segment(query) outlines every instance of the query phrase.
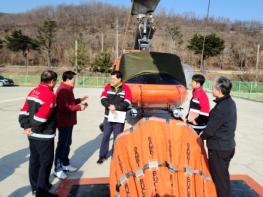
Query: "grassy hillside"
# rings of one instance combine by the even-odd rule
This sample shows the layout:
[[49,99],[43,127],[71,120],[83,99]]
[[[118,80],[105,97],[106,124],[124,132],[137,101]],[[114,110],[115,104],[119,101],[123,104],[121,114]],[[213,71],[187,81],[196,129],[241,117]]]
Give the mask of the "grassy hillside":
[[[15,30],[21,29],[23,33],[34,38],[37,36],[38,28],[46,20],[54,20],[57,24],[57,28],[54,45],[52,49],[52,57],[57,66],[70,66],[70,61],[74,54],[74,40],[81,38],[86,48],[86,56],[89,57],[84,66],[88,69],[91,65],[95,57],[102,49],[102,34],[103,36],[103,50],[111,54],[113,60],[115,55],[116,35],[116,20],[118,17],[119,33],[119,55],[123,48],[128,49],[132,49],[134,44],[134,39],[136,28],[136,19],[132,17],[127,29],[126,37],[124,37],[129,13],[129,9],[96,2],[92,2],[80,5],[61,5],[57,7],[43,7],[21,14],[0,14],[0,39],[3,40]],[[230,21],[224,18],[213,18],[208,21],[206,30],[208,35],[210,33],[215,33],[225,41],[225,49],[218,57],[209,58],[206,62],[206,69],[217,69],[246,70],[255,68],[256,60],[256,51],[258,43],[263,47],[263,40],[262,23],[255,21]],[[205,25],[203,20],[193,15],[184,15],[184,16],[168,13],[164,10],[155,14],[155,19],[157,30],[152,41],[152,50],[156,51],[176,53],[181,57],[182,61],[198,68],[200,64],[200,55],[196,55],[187,49],[189,39],[196,33],[203,34]],[[0,52],[0,65],[23,65],[25,61],[21,53],[16,53],[9,51],[4,45]],[[47,54],[43,51],[34,51],[29,53],[29,65],[47,65]],[[175,44],[168,32],[166,28],[179,26],[183,41],[181,45]],[[263,60],[259,62],[259,67],[263,69]],[[262,60],[263,54],[261,51],[260,57]]]

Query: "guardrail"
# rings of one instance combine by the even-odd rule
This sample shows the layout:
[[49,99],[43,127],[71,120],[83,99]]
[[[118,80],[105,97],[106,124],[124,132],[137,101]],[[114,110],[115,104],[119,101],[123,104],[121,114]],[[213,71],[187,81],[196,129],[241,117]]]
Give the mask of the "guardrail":
[[[251,82],[245,81],[232,81],[233,86],[231,94],[236,97],[241,98],[243,98],[251,100],[263,102],[263,83],[261,82],[249,81]],[[109,82],[109,77],[97,76],[78,76],[77,80],[76,87],[87,88],[93,87],[96,88],[102,87],[107,83]],[[16,85],[23,86],[31,86],[31,87],[35,86],[39,83],[40,79],[39,75],[32,75],[28,76],[24,75],[4,75],[7,77],[13,79]],[[212,81],[208,80],[207,79],[203,87],[206,91],[211,92],[212,90]],[[59,79],[61,78],[60,76]]]
[[[84,88],[93,87],[95,88],[102,87],[107,83],[109,82],[109,78],[108,77],[96,76],[78,76],[76,82],[76,87],[80,87]],[[15,84],[19,86],[30,87],[36,86],[39,82],[40,80],[40,76],[38,75],[27,75],[29,76],[23,75],[5,75],[5,77],[12,79],[13,79]],[[61,79],[60,75],[58,78],[58,79]],[[60,81],[60,80],[58,82],[59,85]]]
[[[263,102],[263,84],[262,82],[248,81],[232,81],[232,85],[231,95],[235,97],[247,99],[256,101]],[[203,86],[206,91],[211,92],[212,92],[212,81],[208,80],[207,79],[205,83]]]

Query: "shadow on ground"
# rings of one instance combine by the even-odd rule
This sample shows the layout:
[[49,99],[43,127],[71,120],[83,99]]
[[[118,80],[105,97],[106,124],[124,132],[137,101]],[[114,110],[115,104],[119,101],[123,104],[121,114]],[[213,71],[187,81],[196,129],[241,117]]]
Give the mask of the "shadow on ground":
[[2,181],[14,173],[16,169],[17,168],[22,164],[28,161],[29,159],[29,148],[25,148],[7,155],[1,158],[0,159],[0,182]]
[[[13,174],[16,168],[23,163],[28,161],[29,149],[25,148],[18,151],[5,156],[4,157],[0,159],[0,181],[4,180],[4,179]],[[89,158],[93,155],[96,150],[100,148],[101,141],[103,136],[103,134],[99,134],[97,137],[82,145],[74,151],[74,153],[71,159],[72,163],[78,168],[81,168]],[[17,189],[8,196],[8,197],[25,196],[31,192],[31,188],[30,185],[28,185]],[[78,171],[74,173],[74,175],[75,176],[81,177],[83,173],[82,171]],[[52,172],[51,173],[50,178],[50,182],[53,182],[55,178]],[[60,183],[60,181],[59,181],[53,185],[53,189],[57,188]],[[70,173],[69,176],[70,178]]]
[[93,155],[96,150],[100,148],[100,145],[102,140],[103,134],[99,134],[97,137],[84,144],[74,151],[74,153],[72,157],[71,158],[72,163],[78,168],[81,168],[88,159]]
[[31,186],[29,185],[22,187],[16,190],[9,195],[7,196],[10,197],[20,197],[25,196],[31,192]]

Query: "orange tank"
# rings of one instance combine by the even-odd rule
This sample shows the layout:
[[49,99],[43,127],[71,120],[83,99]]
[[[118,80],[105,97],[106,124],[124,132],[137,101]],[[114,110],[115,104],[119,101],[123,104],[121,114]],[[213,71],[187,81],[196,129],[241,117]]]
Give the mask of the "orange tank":
[[127,83],[131,90],[132,96],[132,103],[135,104],[140,107],[147,108],[166,108],[172,105],[180,106],[185,100],[187,95],[187,91],[185,87],[182,85],[166,85],[144,84],[133,84]]

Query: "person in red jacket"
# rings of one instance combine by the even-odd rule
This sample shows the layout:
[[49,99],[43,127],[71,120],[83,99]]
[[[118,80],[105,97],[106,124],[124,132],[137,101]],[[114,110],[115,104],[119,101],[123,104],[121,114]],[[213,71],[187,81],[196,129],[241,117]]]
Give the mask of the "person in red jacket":
[[188,125],[192,127],[197,133],[198,134],[203,130],[206,128],[207,123],[209,116],[210,106],[208,97],[206,93],[203,89],[203,85],[205,81],[205,77],[200,74],[196,74],[192,76],[192,80],[191,85],[193,90],[192,91],[192,97],[190,101],[189,109],[188,113],[186,117]]
[[[106,159],[108,154],[109,148],[109,142],[112,132],[115,140],[118,135],[123,131],[126,112],[131,104],[132,97],[130,88],[122,80],[122,73],[119,71],[113,71],[111,74],[111,82],[105,86],[103,91],[101,95],[101,103],[105,108],[105,112],[103,126],[103,137],[100,148],[99,157],[97,164],[102,164]],[[118,114],[122,114],[122,117],[124,117],[123,121],[111,119]]]
[[76,72],[71,71],[64,72],[62,77],[63,81],[58,88],[56,92],[57,100],[57,126],[59,133],[58,141],[56,150],[55,159],[55,170],[54,175],[60,179],[64,179],[68,177],[64,171],[74,172],[78,169],[72,166],[71,166],[68,158],[70,150],[70,146],[72,142],[72,134],[73,126],[77,124],[77,111],[82,111],[86,109],[87,105],[86,103],[80,103],[86,100],[89,96],[84,96],[81,98],[75,99],[73,91],[75,84],[75,78]]
[[54,141],[56,126],[56,116],[55,111],[56,97],[53,91],[55,85],[57,80],[57,75],[54,71],[48,70],[41,73],[41,83],[37,87],[30,91],[23,106],[20,111],[19,116],[19,121],[20,125],[24,130],[24,134],[28,135],[30,153],[29,164],[29,178],[32,191],[32,194],[38,197],[44,196],[47,197],[58,196],[49,192],[49,191],[52,186],[49,181],[50,174],[54,157]]

